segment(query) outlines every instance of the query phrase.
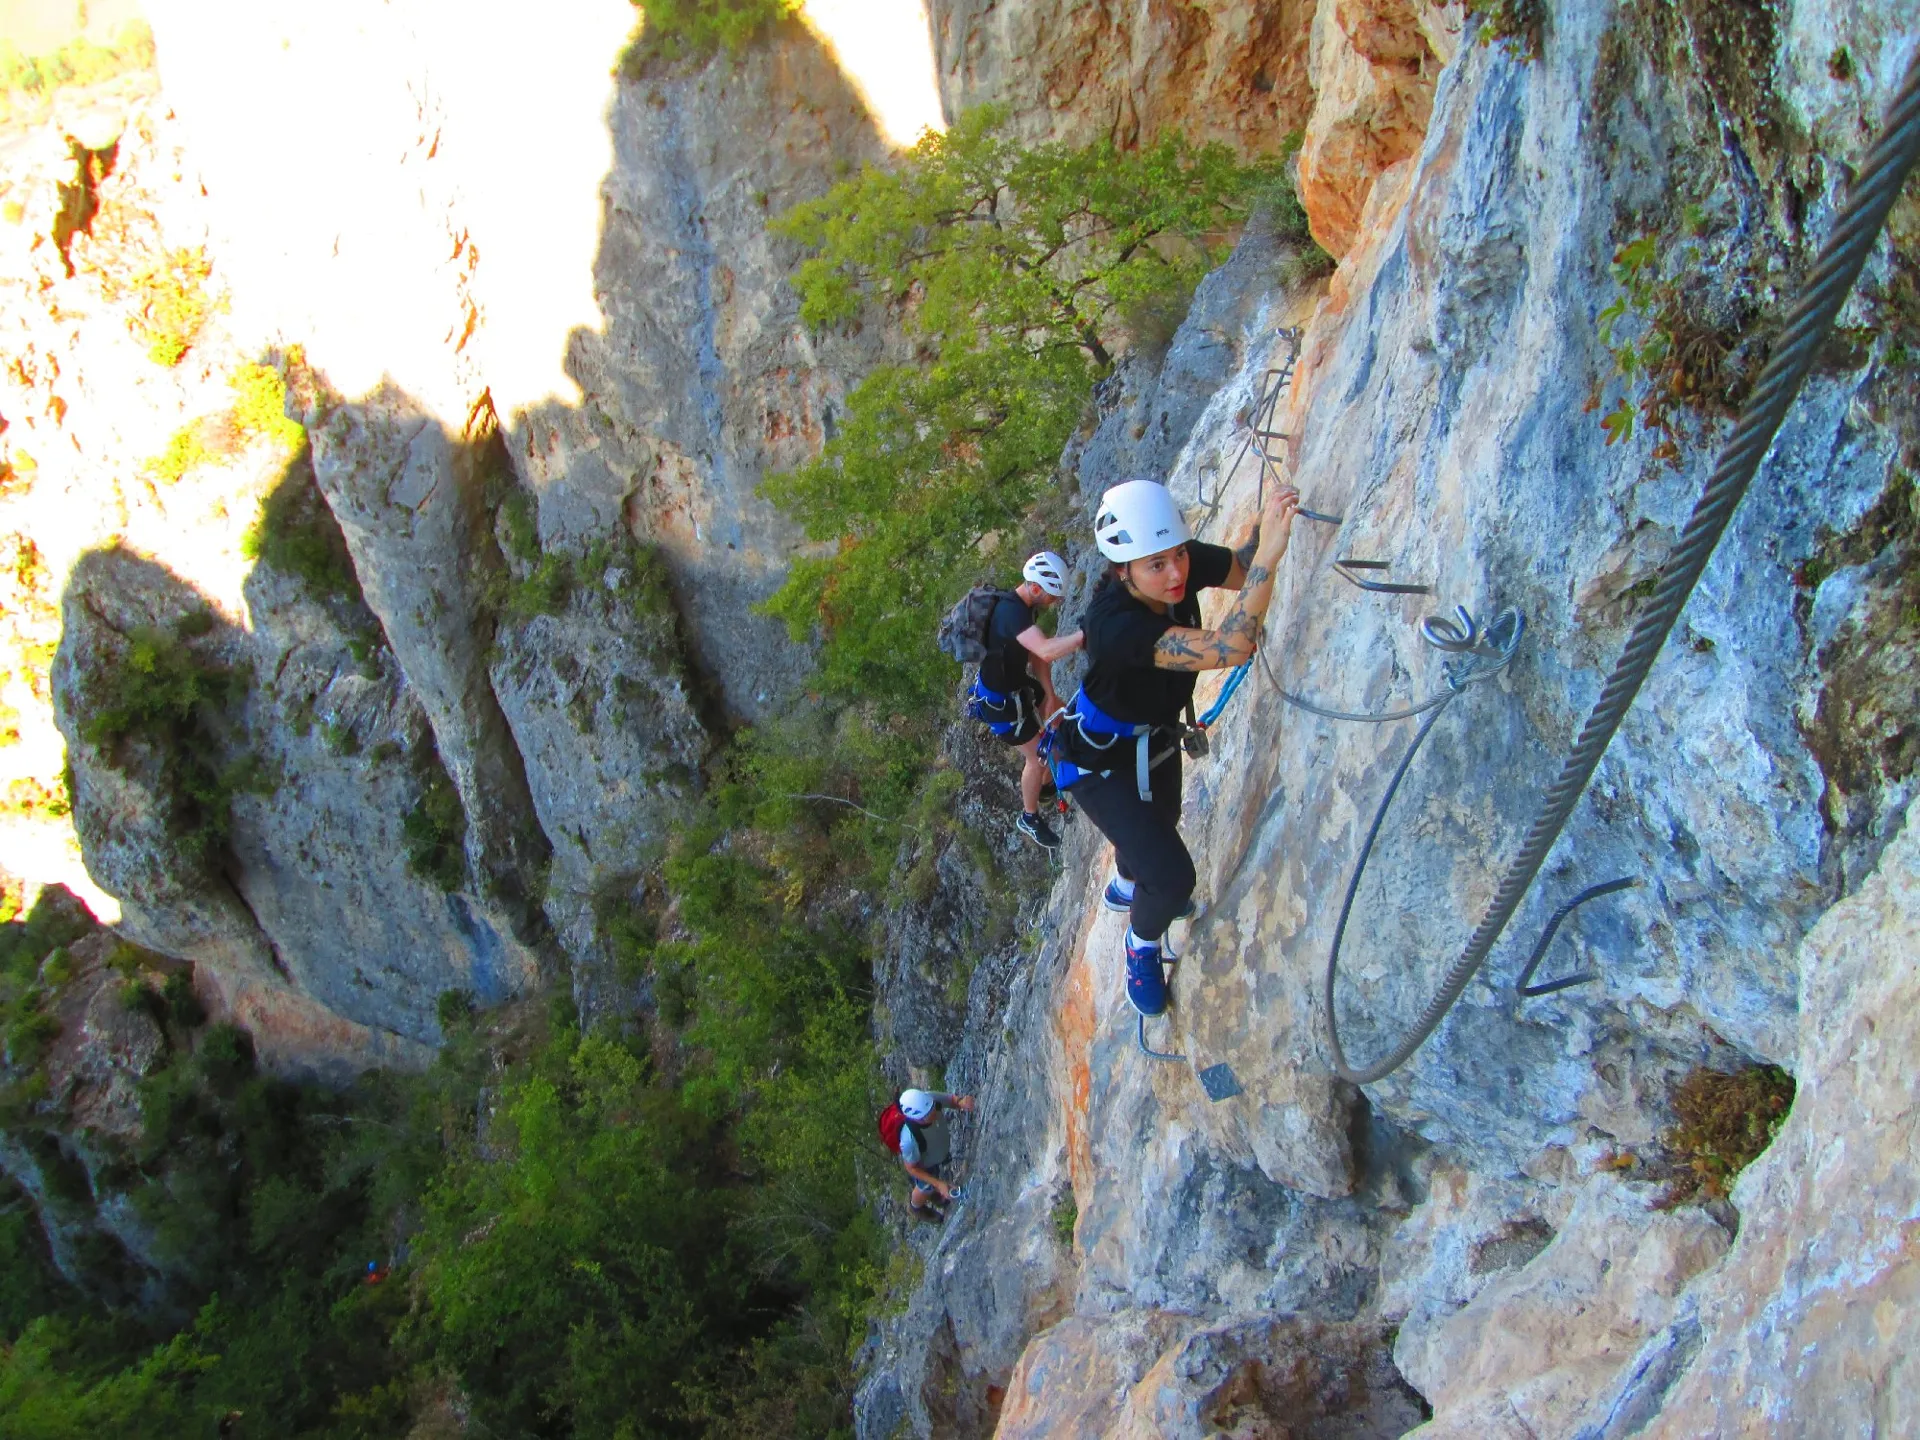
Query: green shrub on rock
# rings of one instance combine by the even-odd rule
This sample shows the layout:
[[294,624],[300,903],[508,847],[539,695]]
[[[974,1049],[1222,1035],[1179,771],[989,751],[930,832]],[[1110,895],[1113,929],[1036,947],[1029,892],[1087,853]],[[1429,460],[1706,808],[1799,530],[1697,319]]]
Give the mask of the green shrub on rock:
[[230,745],[234,712],[248,693],[252,675],[244,665],[228,664],[192,644],[182,633],[200,628],[191,615],[170,631],[149,627],[135,628],[118,654],[98,657],[82,692],[82,739],[98,749],[107,764],[121,769],[133,763],[135,747],[142,747],[159,761],[169,828],[187,858],[202,862],[225,846],[231,831],[231,805],[234,795],[264,783],[256,762],[248,754],[222,763],[219,757]]
[[702,58],[722,48],[736,54],[767,27],[800,11],[800,0],[632,0],[641,15],[640,26],[621,58],[620,71],[634,75],[651,57],[673,60]]
[[837,691],[928,704],[950,685],[952,672],[932,645],[938,615],[979,571],[982,542],[1015,530],[1047,484],[1098,380],[1129,345],[1170,334],[1199,280],[1225,256],[1227,232],[1246,218],[1258,198],[1288,184],[1279,157],[1243,166],[1223,145],[1192,146],[1175,135],[1130,152],[1104,141],[1084,148],[1021,145],[1003,133],[1004,111],[990,107],[966,115],[947,135],[925,135],[896,172],[871,168],[775,221],[774,230],[811,251],[795,275],[805,322],[818,327],[849,324],[871,309],[883,309],[919,341],[921,359],[875,371],[847,397],[845,418],[819,459],[765,481],[764,492],[816,541],[838,542],[834,555],[799,560],[767,607],[797,639],[822,634],[822,682]]

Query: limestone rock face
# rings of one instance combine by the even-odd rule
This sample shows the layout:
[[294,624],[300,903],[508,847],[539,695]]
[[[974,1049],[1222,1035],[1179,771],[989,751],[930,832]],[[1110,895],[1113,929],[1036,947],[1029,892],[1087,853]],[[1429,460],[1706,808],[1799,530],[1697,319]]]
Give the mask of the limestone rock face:
[[1035,1338],[1015,1371],[995,1433],[1004,1440],[1039,1440],[1043,1437],[1203,1440],[1225,1434],[1242,1440],[1317,1432],[1330,1420],[1355,1440],[1386,1440],[1404,1433],[1423,1417],[1419,1402],[1387,1363],[1380,1335],[1366,1327],[1269,1318],[1215,1326],[1178,1314],[1136,1313],[1116,1323],[1072,1318]]
[[622,529],[659,546],[671,565],[701,672],[730,711],[757,719],[800,678],[809,662],[777,622],[748,612],[780,582],[802,537],[756,493],[762,475],[808,460],[832,434],[845,394],[883,352],[879,333],[807,332],[789,278],[800,252],[768,231],[769,221],[864,163],[884,163],[889,153],[850,82],[821,41],[798,23],[784,26],[734,60],[719,58],[690,73],[653,69],[619,84],[609,114],[614,160],[604,182],[594,285],[602,321],[569,337],[566,368],[585,396],[581,406],[543,405],[512,421],[514,461],[541,497],[540,525],[547,542],[575,542]]
[[496,1001],[526,989],[539,976],[538,956],[487,921],[485,904],[408,871],[405,817],[419,805],[423,777],[415,760],[430,734],[422,711],[385,649],[356,662],[353,633],[293,579],[262,568],[246,584],[253,630],[220,624],[186,644],[207,663],[245,675],[239,721],[207,760],[215,770],[244,761],[261,780],[232,794],[230,836],[208,849],[183,839],[178,755],[137,737],[110,753],[86,734],[139,631],[179,636],[184,619],[209,614],[202,598],[163,567],[124,550],[87,556],[68,587],[64,635],[55,666],[55,698],[73,766],[76,816],[89,866],[101,884],[123,900],[122,932],[147,947],[196,964],[196,983],[214,1010],[250,1025],[263,1062],[285,1072],[343,1078],[371,1064],[422,1065],[439,1039],[435,1008],[442,991],[462,988]]
[[1716,1222],[1698,1208],[1666,1213],[1651,1208],[1659,1189],[1643,1185],[1636,1191],[1602,1175],[1580,1192],[1565,1223],[1537,1258],[1482,1290],[1469,1304],[1441,1320],[1403,1324],[1393,1351],[1399,1370],[1433,1405],[1436,1419],[1418,1432],[1424,1440],[1484,1434],[1565,1435],[1592,1401],[1649,1336],[1667,1324],[1687,1283],[1722,1259],[1730,1239]]
[[[271,947],[228,878],[183,852],[169,779],[169,755],[136,736],[110,757],[84,736],[107,676],[126,673],[135,631],[171,632],[187,615],[201,609],[196,596],[166,572],[122,550],[89,554],[69,584],[63,606],[63,631],[52,674],[55,715],[67,740],[75,821],[91,874],[122,903],[122,927],[132,940],[168,955],[204,957],[216,969],[263,978],[276,970]],[[212,664],[233,663],[231,647],[202,647]]]
[[505,569],[494,545],[484,491],[482,446],[452,436],[413,400],[386,388],[361,402],[314,415],[312,468],[347,541],[366,599],[431,722],[441,757],[464,805],[468,859],[486,894],[499,897],[509,912],[532,913],[527,889],[548,848],[534,817],[522,762],[488,678],[487,649],[492,637],[486,586]]
[[1920,1183],[1912,1161],[1919,1143],[1910,1064],[1920,986],[1912,959],[1920,950],[1920,829],[1910,819],[1860,890],[1825,914],[1801,950],[1801,1042],[1795,1066],[1799,1086],[1793,1110],[1769,1151],[1738,1180],[1732,1196],[1741,1213],[1741,1234],[1724,1266],[1698,1286],[1695,1306],[1649,1346],[1632,1380],[1602,1413],[1609,1436],[1659,1410],[1643,1435],[1867,1435],[1886,1432],[1919,1407],[1920,1265],[1910,1239],[1920,1221]]
[[[1708,412],[1610,443],[1598,407],[1636,398],[1594,330],[1624,240],[1662,227],[1678,193],[1734,224],[1736,186],[1685,37],[1606,5],[1554,9],[1551,42],[1532,64],[1496,46],[1462,45],[1434,77],[1425,131],[1354,200],[1351,245],[1323,296],[1289,295],[1253,239],[1205,289],[1160,369],[1128,368],[1102,389],[1094,433],[1065,457],[1090,506],[1113,474],[1165,473],[1203,540],[1239,543],[1263,483],[1246,428],[1291,322],[1305,332],[1275,426],[1296,436],[1304,501],[1342,525],[1296,524],[1256,668],[1187,769],[1182,830],[1200,870],[1201,914],[1173,930],[1172,1008],[1144,1036],[1177,1064],[1143,1056],[1121,990],[1120,921],[1098,909],[1107,847],[1076,821],[1033,956],[996,995],[947,1075],[982,1101],[966,1146],[968,1198],[924,1249],[928,1281],[878,1339],[858,1409],[862,1434],[975,1434],[1043,1411],[1046,1375],[1065,1392],[1038,1423],[1131,1425],[1128,1392],[1169,1350],[1150,1318],[1174,1310],[1208,1327],[1283,1314],[1332,1325],[1399,1325],[1398,1370],[1435,1405],[1432,1434],[1632,1434],[1712,1341],[1705,1307],[1728,1237],[1703,1211],[1660,1211],[1654,1188],[1612,1176],[1671,1123],[1665,1096],[1685,1069],[1763,1059],[1805,1066],[1809,929],[1878,862],[1907,797],[1901,726],[1870,763],[1834,768],[1810,720],[1849,673],[1875,698],[1846,704],[1885,721],[1903,701],[1904,666],[1862,659],[1861,636],[1894,633],[1886,580],[1908,543],[1879,519],[1909,426],[1898,359],[1868,351],[1810,381],[1506,944],[1424,1050],[1363,1094],[1328,1078],[1324,970],[1359,847],[1416,725],[1328,721],[1283,705],[1278,689],[1344,712],[1391,712],[1448,691],[1442,663],[1417,623],[1463,604],[1482,623],[1512,605],[1529,627],[1512,667],[1452,699],[1408,773],[1355,894],[1333,1000],[1350,1055],[1368,1061],[1414,1022],[1484,908],[1703,482],[1728,422]],[[1778,1281],[1787,1310],[1740,1288],[1720,1375],[1775,1386],[1800,1352],[1768,1326],[1803,1303],[1826,1356],[1865,1352],[1875,1397],[1900,1394],[1897,1250],[1906,1199],[1890,1158],[1911,1148],[1890,1090],[1865,1141],[1833,1111],[1786,1205],[1807,1227],[1774,1250],[1755,1233],[1749,1180],[1735,1195],[1759,1293]],[[1863,1166],[1854,1254],[1886,1254],[1843,1314],[1812,1309],[1845,1266],[1837,1246],[1804,1267],[1816,1179],[1844,1148]],[[1579,911],[1545,961],[1546,976],[1593,971],[1594,981],[1521,1003],[1511,981],[1549,913],[1581,887],[1620,874],[1640,884]],[[1830,151],[1780,161],[1763,186],[1809,185],[1808,240],[1823,233],[1862,132],[1832,121]],[[1444,16],[1366,12],[1340,33],[1382,65],[1445,40]],[[1883,35],[1889,19],[1805,15],[1782,25],[1781,54]],[[1675,1434],[1734,1429],[1738,1389],[1701,1378]],[[1340,557],[1383,561],[1420,596],[1362,592],[1332,571]],[[1704,309],[1747,282],[1702,251],[1684,281]],[[1849,112],[1857,119],[1885,104],[1899,66],[1886,60]],[[1224,1064],[1236,1093],[1212,1102],[1194,1073]],[[1838,104],[1807,80],[1780,105]],[[1085,605],[1091,562],[1068,595],[1067,622]]]
[[595,903],[617,895],[663,853],[669,824],[698,793],[709,741],[685,667],[676,616],[642,570],[643,559],[631,551],[615,559],[582,563],[564,607],[556,614],[501,619],[487,673],[524,769],[540,831],[553,847],[543,909],[562,950],[571,958],[576,998],[590,1016],[611,993],[604,982],[613,965]]
[[1175,130],[1196,141],[1221,140],[1246,153],[1272,153],[1289,133],[1300,128],[1313,102],[1307,70],[1311,6],[1302,0],[1264,6],[1242,0],[1160,0],[1136,6],[1085,5],[1066,0],[933,0],[931,9],[942,98],[949,116],[989,103],[1006,105],[1018,134],[1081,144],[1103,137],[1125,147],[1148,142]]
[[139,1082],[157,1069],[166,1055],[166,1036],[148,1011],[123,1003],[120,975],[106,964],[117,943],[110,933],[96,932],[69,947],[75,973],[58,991],[54,1011],[61,1028],[45,1059],[49,1106],[64,1107],[76,1130],[126,1140],[141,1133]]

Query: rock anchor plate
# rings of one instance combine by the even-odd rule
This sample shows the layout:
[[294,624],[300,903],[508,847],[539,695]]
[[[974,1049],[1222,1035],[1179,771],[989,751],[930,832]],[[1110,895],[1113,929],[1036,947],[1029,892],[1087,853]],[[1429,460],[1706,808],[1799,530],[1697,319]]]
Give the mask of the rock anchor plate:
[[1225,1062],[1219,1062],[1198,1072],[1198,1078],[1209,1099],[1216,1103],[1242,1094],[1243,1090],[1229,1064]]

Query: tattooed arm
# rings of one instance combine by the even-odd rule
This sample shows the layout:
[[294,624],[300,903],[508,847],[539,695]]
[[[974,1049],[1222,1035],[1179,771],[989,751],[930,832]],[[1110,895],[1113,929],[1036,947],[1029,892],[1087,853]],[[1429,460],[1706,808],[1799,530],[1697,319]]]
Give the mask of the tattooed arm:
[[[1234,562],[1226,578],[1219,588],[1239,590],[1245,585],[1247,574],[1258,551],[1262,528],[1260,520],[1256,519],[1245,542],[1232,550]],[[1293,473],[1297,462],[1297,440],[1288,435],[1285,439],[1287,448],[1286,467],[1288,473]],[[1269,502],[1268,511],[1274,507]]]
[[1244,568],[1241,587],[1230,609],[1213,628],[1172,627],[1164,633],[1154,648],[1155,668],[1193,672],[1234,667],[1249,661],[1258,645],[1260,627],[1269,604],[1276,566],[1286,550],[1293,518],[1299,503],[1298,491],[1282,487],[1270,504],[1259,546]]
[[1221,583],[1219,588],[1238,590],[1244,588],[1247,574],[1257,553],[1260,534],[1260,524],[1256,521],[1246,542],[1232,550],[1233,560],[1227,576]]

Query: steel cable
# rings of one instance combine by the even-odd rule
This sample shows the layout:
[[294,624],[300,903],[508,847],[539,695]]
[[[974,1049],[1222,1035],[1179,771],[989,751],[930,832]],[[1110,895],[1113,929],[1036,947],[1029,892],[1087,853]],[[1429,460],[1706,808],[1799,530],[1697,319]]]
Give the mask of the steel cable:
[[[1668,559],[1646,610],[1642,614],[1486,914],[1412,1030],[1384,1057],[1360,1066],[1349,1061],[1340,1040],[1335,1004],[1339,932],[1326,971],[1323,999],[1334,1069],[1353,1084],[1371,1084],[1398,1069],[1436,1029],[1482,965],[1523,900],[1635,697],[1813,365],[1817,353],[1864,266],[1905,180],[1920,156],[1920,55],[1915,55],[1878,138],[1855,177],[1832,231],[1675,549]],[[1357,867],[1340,920],[1342,931],[1360,873]],[[1361,853],[1362,867],[1380,823],[1378,814]],[[1396,788],[1412,756],[1411,748],[1393,777]],[[1414,748],[1437,718],[1437,711],[1422,727]]]

